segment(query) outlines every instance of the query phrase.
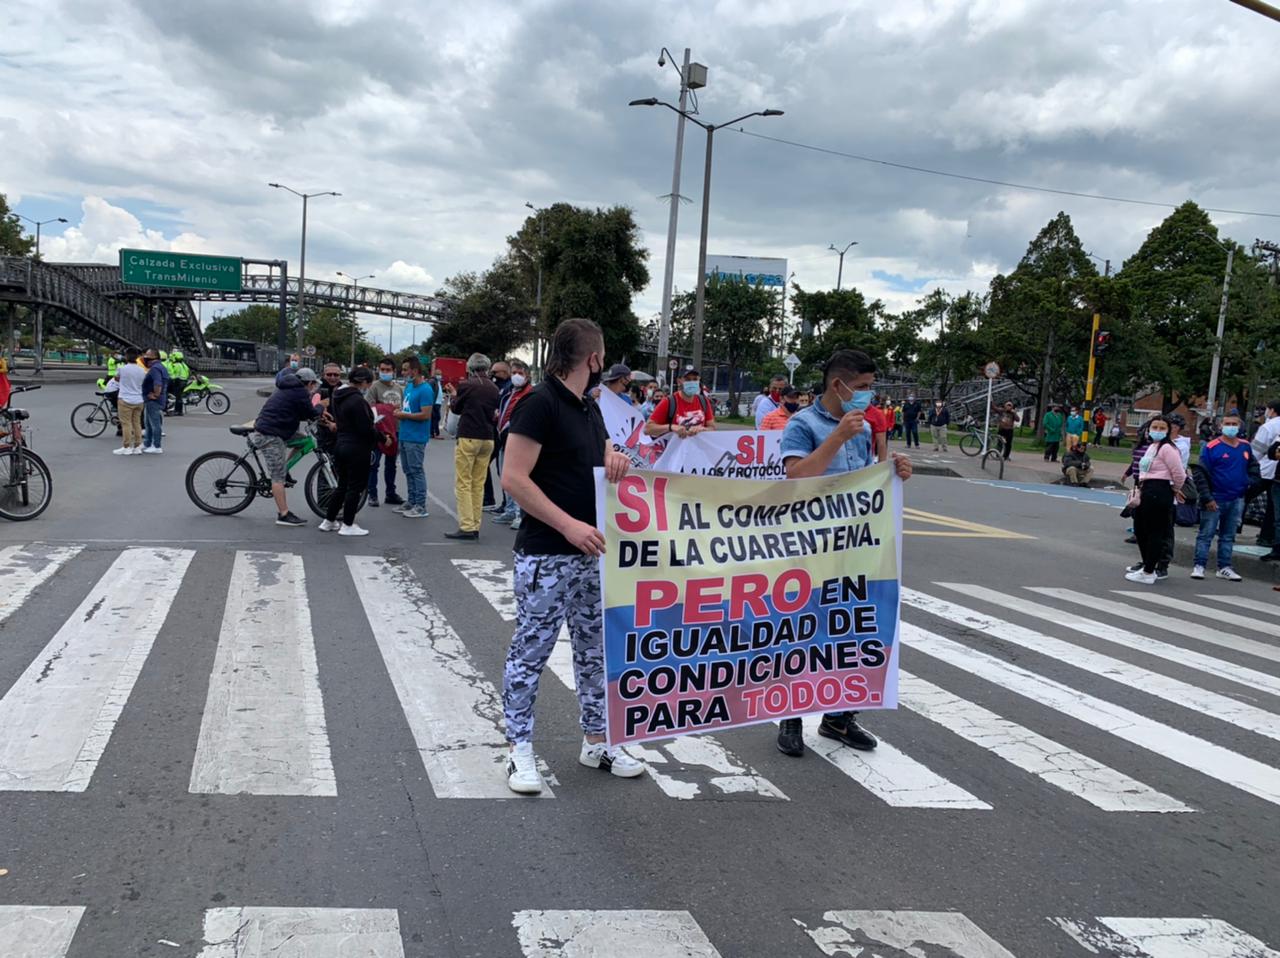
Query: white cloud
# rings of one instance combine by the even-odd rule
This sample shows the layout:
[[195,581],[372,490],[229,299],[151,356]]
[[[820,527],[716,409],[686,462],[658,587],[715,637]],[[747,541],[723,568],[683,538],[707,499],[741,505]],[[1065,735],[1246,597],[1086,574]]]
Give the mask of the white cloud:
[[129,248],[200,253],[219,252],[204,238],[192,232],[183,232],[169,239],[159,230],[144,229],[139,219],[123,208],[113,205],[101,197],[87,196],[81,205],[82,215],[79,223],[67,227],[61,234],[45,232],[42,238],[42,254],[45,260],[71,262],[116,262],[118,249]]
[[436,279],[422,267],[397,260],[384,270],[378,271],[371,282],[381,287],[412,292],[435,292],[439,285]]

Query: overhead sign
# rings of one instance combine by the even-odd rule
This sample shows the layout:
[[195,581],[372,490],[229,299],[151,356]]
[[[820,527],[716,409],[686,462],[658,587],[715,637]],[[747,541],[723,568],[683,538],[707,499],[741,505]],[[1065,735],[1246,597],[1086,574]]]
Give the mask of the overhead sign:
[[718,273],[721,277],[739,279],[751,285],[762,285],[768,287],[785,287],[787,279],[787,260],[783,258],[771,258],[740,256],[708,255],[706,262],[706,275],[708,280]]
[[188,289],[237,292],[241,290],[243,266],[241,258],[129,249],[120,249],[119,254],[121,281],[127,285],[154,286]]

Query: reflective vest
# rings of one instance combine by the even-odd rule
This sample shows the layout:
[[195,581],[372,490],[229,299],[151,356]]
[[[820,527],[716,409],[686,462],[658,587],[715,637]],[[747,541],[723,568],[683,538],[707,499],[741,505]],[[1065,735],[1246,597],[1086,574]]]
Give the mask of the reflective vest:
[[107,371],[108,377],[115,377],[117,370],[117,362],[114,356],[108,356],[107,361]]
[[173,360],[170,365],[171,378],[181,380],[187,380],[190,376],[190,370],[184,360]]

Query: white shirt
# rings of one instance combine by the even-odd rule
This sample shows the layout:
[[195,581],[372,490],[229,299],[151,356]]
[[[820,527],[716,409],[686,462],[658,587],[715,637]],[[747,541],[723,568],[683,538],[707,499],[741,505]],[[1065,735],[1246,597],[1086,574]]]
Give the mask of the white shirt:
[[135,363],[129,363],[119,367],[117,374],[119,378],[119,400],[131,404],[140,404],[144,403],[143,386],[147,371]]
[[1184,470],[1188,469],[1191,449],[1191,442],[1189,437],[1183,436],[1179,436],[1174,442],[1175,446],[1179,452]]
[[1277,462],[1266,457],[1266,453],[1272,444],[1280,439],[1280,414],[1269,419],[1259,428],[1251,443],[1254,454],[1258,461],[1262,478],[1275,481],[1277,473]]
[[759,430],[765,417],[774,411],[779,407],[768,394],[761,394],[757,398],[754,404],[755,428]]

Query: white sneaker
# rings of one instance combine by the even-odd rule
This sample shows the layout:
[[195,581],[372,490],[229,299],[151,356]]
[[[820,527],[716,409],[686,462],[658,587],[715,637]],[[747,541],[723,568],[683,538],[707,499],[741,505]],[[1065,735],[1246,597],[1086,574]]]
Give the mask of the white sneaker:
[[1125,577],[1128,581],[1148,585],[1156,584],[1157,578],[1154,572],[1148,574],[1140,569],[1128,572]]
[[141,455],[144,451],[142,447],[138,446],[131,447],[131,455]]
[[1242,581],[1242,576],[1236,573],[1232,567],[1228,566],[1218,570],[1216,574],[1217,578],[1235,582],[1236,581]]
[[1205,567],[1201,565],[1195,565],[1190,575],[1190,578],[1200,580],[1205,579]]
[[369,531],[353,523],[351,526],[343,525],[338,529],[339,536],[364,536],[369,534]]
[[509,789],[519,794],[535,795],[540,794],[543,788],[543,779],[537,768],[536,761],[531,743],[518,743],[509,752],[507,767]]
[[632,778],[642,775],[645,770],[645,765],[617,747],[611,747],[604,743],[590,743],[584,740],[580,753],[579,761],[582,765],[607,771],[616,776],[624,778]]
[[117,449],[111,451],[113,455],[131,455],[132,451],[131,447],[121,447]]
[[340,529],[340,523],[336,520],[328,520],[326,519],[321,521],[318,527],[320,531],[327,532],[336,531]]
[[160,447],[147,447],[142,450],[144,454],[162,454],[164,450]]
[[1144,568],[1144,563],[1140,561],[1135,564],[1127,566],[1125,570],[1127,572],[1141,572]]

